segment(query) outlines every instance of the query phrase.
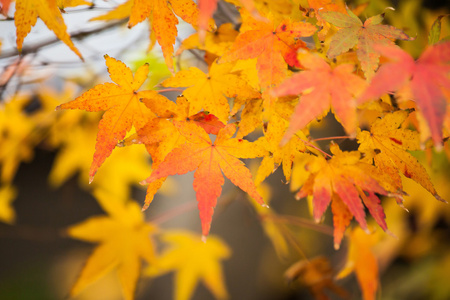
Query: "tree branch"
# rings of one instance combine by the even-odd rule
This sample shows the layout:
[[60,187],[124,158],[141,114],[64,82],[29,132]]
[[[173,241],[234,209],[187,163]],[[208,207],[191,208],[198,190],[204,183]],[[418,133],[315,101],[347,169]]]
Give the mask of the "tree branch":
[[[17,49],[13,49],[4,51],[0,53],[0,59],[2,59],[17,56],[19,55],[24,56],[28,54],[38,52],[41,48],[45,47],[50,46],[59,42],[61,42],[61,40],[57,38],[48,39],[40,42],[33,45],[27,46],[22,48],[22,51],[18,51]],[[71,38],[77,40],[81,40],[86,38],[92,35],[105,31],[113,29],[118,26],[125,24],[129,21],[125,19],[122,20],[105,24],[102,26],[94,29],[81,31],[76,33],[71,34]]]

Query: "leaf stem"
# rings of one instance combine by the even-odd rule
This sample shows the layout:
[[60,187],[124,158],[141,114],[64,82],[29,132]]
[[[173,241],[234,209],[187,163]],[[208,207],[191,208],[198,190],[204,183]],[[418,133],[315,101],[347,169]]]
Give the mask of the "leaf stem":
[[349,136],[334,136],[330,137],[326,137],[318,138],[310,140],[312,142],[327,140],[344,139],[351,139],[351,137]]
[[305,143],[308,146],[315,149],[320,152],[326,156],[329,156],[327,157],[332,158],[332,156],[319,148],[308,141],[304,140],[301,138],[296,134],[295,135],[295,136]]
[[157,90],[158,93],[166,92],[170,92],[175,91],[183,92],[185,90],[178,88],[169,88],[165,89]]

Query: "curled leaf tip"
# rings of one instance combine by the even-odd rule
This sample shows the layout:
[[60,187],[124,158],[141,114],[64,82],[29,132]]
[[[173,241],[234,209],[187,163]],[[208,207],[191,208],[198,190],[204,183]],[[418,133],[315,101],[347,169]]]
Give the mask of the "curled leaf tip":
[[269,205],[268,205],[264,203],[260,205],[263,207],[268,208],[269,208]]
[[207,236],[206,235],[202,235],[201,239],[203,243],[206,243],[207,239]]

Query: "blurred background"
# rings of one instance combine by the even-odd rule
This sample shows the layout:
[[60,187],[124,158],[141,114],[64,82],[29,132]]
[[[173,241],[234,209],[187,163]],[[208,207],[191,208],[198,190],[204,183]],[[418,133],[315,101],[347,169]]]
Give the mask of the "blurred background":
[[[118,4],[114,1],[93,1],[94,5],[67,8],[64,17],[76,45],[85,58],[84,64],[39,21],[25,40],[24,55],[19,56],[15,48],[14,4],[0,21],[0,132],[0,166],[2,179],[0,189],[0,299],[112,299],[122,299],[120,284],[116,272],[110,272],[75,297],[69,298],[70,290],[96,245],[69,238],[66,232],[68,227],[105,213],[91,192],[95,188],[111,189],[143,206],[146,188],[137,184],[151,173],[151,166],[143,144],[117,149],[99,170],[93,183],[88,185],[88,173],[94,149],[96,131],[101,114],[72,111],[54,111],[57,105],[70,101],[95,84],[108,81],[103,55],[107,54],[124,62],[134,71],[146,61],[151,65],[150,76],[144,88],[153,88],[170,75],[157,45],[148,54],[148,25],[143,23],[130,30],[126,28],[126,20],[113,23],[87,22],[91,18],[109,11]],[[333,250],[332,215],[328,210],[323,224],[315,224],[310,216],[310,210],[307,200],[295,201],[295,180],[287,185],[280,168],[265,181],[262,192],[275,215],[271,218],[261,214],[243,192],[237,190],[227,179],[214,215],[211,234],[219,237],[231,249],[231,255],[223,261],[224,276],[230,299],[314,299],[316,286],[301,275],[299,280],[290,282],[285,276],[286,270],[298,261],[325,261],[325,270],[318,275],[328,290],[326,294],[332,299],[342,299],[341,289],[345,290],[349,299],[361,299],[361,293],[354,275],[334,281],[338,288],[326,281],[345,267],[350,239],[345,238],[339,250]],[[379,227],[375,229],[379,233],[373,251],[379,262],[380,284],[377,299],[449,299],[450,247],[450,206],[438,201],[413,181],[404,178],[405,190],[409,193],[404,204],[409,212],[399,207],[392,198],[382,199],[388,225],[395,238],[383,233]],[[200,234],[200,224],[192,182],[193,173],[169,179],[144,215],[147,221],[156,223],[163,229],[185,229]],[[388,6],[396,7],[396,12],[386,12],[386,23],[396,26],[418,39],[402,44],[403,48],[416,57],[422,52],[427,42],[427,32],[437,16],[448,14],[450,9],[447,1],[371,1],[361,18],[381,13]],[[449,152],[428,152],[413,153],[427,168],[437,190],[444,199],[450,200],[450,175]],[[142,276],[137,285],[136,299],[174,299],[175,274],[171,272],[160,276]],[[313,137],[345,135],[340,126],[330,114],[310,130]],[[176,58],[179,67],[195,66],[206,70],[202,50],[191,50]],[[238,27],[239,19],[232,6],[221,1],[214,17],[218,25],[229,22]],[[192,299],[215,299],[210,291],[201,282],[195,289]],[[180,41],[194,32],[191,26],[182,22],[178,27]],[[343,149],[354,150],[357,145],[351,141],[338,141]],[[449,34],[449,19],[442,18],[442,37]],[[258,159],[245,162],[254,174]],[[166,96],[174,100],[179,92],[166,92]],[[364,1],[348,1],[349,6],[359,4]],[[272,234],[266,226],[278,228]],[[292,1],[292,10],[299,3]]]

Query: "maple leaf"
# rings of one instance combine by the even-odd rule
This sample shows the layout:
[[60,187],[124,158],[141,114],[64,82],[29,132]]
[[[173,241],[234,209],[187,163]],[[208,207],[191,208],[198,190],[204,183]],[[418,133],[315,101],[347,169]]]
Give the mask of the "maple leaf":
[[401,110],[384,116],[383,118],[376,121],[371,125],[370,131],[363,131],[358,129],[357,138],[360,144],[359,151],[365,153],[368,157],[372,158],[375,164],[389,179],[389,183],[394,185],[395,189],[402,190],[402,182],[399,173],[400,172],[407,177],[412,179],[421,185],[440,201],[444,201],[437,193],[425,169],[407,150],[412,151],[420,149],[419,134],[418,132],[400,127],[409,115],[408,111]]
[[311,173],[307,180],[296,196],[299,199],[308,195],[313,195],[313,215],[316,221],[319,222],[322,216],[330,202],[332,207],[334,228],[334,247],[338,249],[345,230],[354,216],[360,225],[362,229],[367,230],[367,224],[365,218],[364,206],[361,201],[362,200],[374,218],[383,230],[387,230],[387,226],[385,222],[385,216],[379,200],[375,193],[386,195],[389,193],[377,182],[377,171],[375,167],[360,160],[361,155],[359,151],[346,152],[342,152],[337,145],[333,144],[329,147],[334,156],[328,160],[320,156],[306,166],[306,170]]
[[378,264],[377,259],[371,248],[374,246],[377,241],[377,237],[374,233],[368,234],[359,228],[354,228],[349,235],[350,244],[347,256],[346,264],[337,276],[337,280],[343,278],[349,275],[351,272],[355,272],[360,287],[362,291],[363,300],[372,300],[376,299],[375,295],[378,288],[379,282],[378,275],[379,277]]
[[17,195],[17,189],[10,185],[2,185],[4,186],[0,186],[0,221],[9,224],[14,224],[16,219],[16,215],[14,209],[11,204],[12,204]]
[[231,23],[225,23],[218,27],[214,32],[206,32],[205,38],[203,42],[204,43],[200,42],[199,32],[195,33],[183,40],[175,55],[180,55],[184,50],[191,49],[197,49],[204,50],[218,56],[222,56],[226,51],[232,44],[238,35],[238,31],[234,30],[234,25]]
[[224,281],[222,267],[220,261],[229,257],[232,251],[227,246],[220,238],[213,236],[209,237],[207,243],[202,242],[199,236],[187,231],[172,230],[161,234],[161,240],[170,246],[164,251],[158,259],[158,264],[155,266],[151,266],[144,271],[146,275],[154,277],[162,275],[169,272],[175,271],[175,300],[190,300],[196,285],[201,280],[217,299],[224,299],[228,298],[227,292]]
[[[295,158],[300,152],[304,152],[306,148],[300,138],[293,138],[286,144],[280,147],[280,142],[289,123],[277,114],[273,114],[267,125],[267,129],[264,133],[264,137],[261,141],[269,151],[271,155],[264,156],[255,178],[255,184],[258,185],[269,175],[275,171],[280,163],[282,166],[283,172],[287,181],[291,180],[290,179],[292,164]],[[305,134],[300,133],[305,141],[306,139]]]
[[142,128],[136,134],[131,136],[124,141],[124,145],[131,143],[142,143],[148,145],[157,144],[156,147],[148,148],[149,152],[152,156],[153,163],[158,164],[163,161],[167,154],[175,148],[187,141],[178,129],[191,122],[203,128],[209,134],[218,134],[219,130],[225,126],[216,116],[205,111],[190,116],[190,104],[184,96],[178,96],[176,104],[170,101],[153,101],[150,99],[143,99],[142,102],[150,109],[159,116],[151,120]]
[[55,0],[16,0],[16,10],[14,16],[14,21],[16,28],[17,41],[16,41],[18,50],[21,51],[24,39],[28,34],[33,26],[36,24],[38,15],[48,28],[53,31],[58,38],[62,41],[76,54],[83,60],[82,56],[71,40],[69,35],[63,18]]
[[304,42],[299,38],[313,35],[317,29],[314,25],[302,22],[293,22],[289,19],[286,19],[276,26],[273,21],[267,22],[253,19],[245,14],[242,14],[244,21],[239,34],[235,42],[230,49],[220,60],[221,63],[230,62],[241,59],[246,59],[257,58],[256,67],[258,74],[260,85],[262,89],[278,84],[286,77],[287,71],[287,65],[292,66],[299,66],[296,55],[298,49],[306,47]]
[[6,103],[2,101],[0,104],[0,164],[1,168],[0,179],[0,183],[11,183],[21,162],[28,162],[32,160],[34,153],[34,148],[39,142],[41,138],[36,133],[36,128],[37,124],[33,118],[25,113],[25,107],[29,104],[30,100],[29,96],[25,95],[18,95],[10,99]]
[[188,123],[180,129],[189,142],[184,144],[170,152],[166,157],[143,183],[150,183],[160,178],[178,174],[183,174],[195,170],[193,186],[196,192],[202,227],[202,233],[206,237],[209,232],[214,208],[221,191],[224,180],[222,173],[227,177],[237,186],[247,193],[260,204],[264,204],[261,197],[257,191],[252,179],[251,173],[237,157],[242,158],[251,158],[263,156],[266,152],[249,141],[230,137],[236,132],[236,125],[230,124],[220,130],[213,144],[210,139],[207,133],[201,128],[194,124]]
[[82,109],[88,111],[106,111],[103,115],[102,119],[99,124],[99,131],[97,137],[96,149],[89,173],[89,181],[92,182],[94,176],[100,166],[111,153],[119,141],[123,139],[132,126],[137,130],[143,127],[154,114],[139,100],[145,98],[153,99],[156,101],[164,101],[167,99],[155,91],[146,90],[138,92],[139,87],[143,84],[147,77],[149,70],[148,64],[141,66],[136,72],[134,76],[129,68],[120,61],[105,55],[106,64],[111,78],[115,83],[106,83],[97,85],[74,100],[58,106],[57,109]]
[[328,299],[327,293],[325,293],[325,289],[329,289],[342,298],[346,300],[349,296],[347,292],[336,284],[333,279],[333,269],[328,259],[322,255],[309,260],[301,260],[293,264],[285,271],[284,276],[289,282],[298,281],[308,288],[315,299]]
[[402,90],[408,90],[412,95],[420,113],[424,116],[428,124],[434,144],[438,148],[442,148],[442,128],[447,108],[446,93],[450,93],[450,79],[447,77],[450,70],[450,42],[445,42],[430,47],[425,50],[419,59],[416,62],[409,54],[397,47],[378,45],[375,46],[375,50],[382,55],[393,61],[386,63],[381,66],[372,80],[370,85],[360,98],[363,101],[378,98],[384,94],[390,92]]
[[320,28],[317,34],[320,41],[324,41],[331,27],[330,23],[324,20],[318,12],[326,12],[331,11],[340,12],[345,14],[346,10],[344,2],[340,0],[339,1],[329,0],[308,0],[309,9],[303,8],[300,4],[300,9],[305,17],[315,17],[317,21],[315,25]]
[[[409,196],[404,196],[409,210],[415,213],[415,216],[418,228],[427,235],[431,233],[440,220],[450,220],[450,211],[449,206],[441,202],[433,201],[435,199],[429,192],[422,188],[415,182],[411,180],[404,180],[403,183],[406,191],[411,191]],[[450,191],[448,188],[448,171],[450,167],[450,162],[444,153],[433,153],[432,161],[430,162],[425,159],[427,154],[425,152],[421,152],[418,156],[419,161],[426,169],[430,175],[432,181],[438,190],[442,191],[444,199],[450,199]]]
[[99,203],[110,216],[94,216],[78,224],[72,226],[67,229],[68,235],[73,238],[100,244],[94,250],[88,259],[79,277],[70,292],[71,296],[77,295],[88,286],[114,269],[117,270],[125,299],[133,299],[136,285],[139,275],[141,267],[141,258],[150,264],[154,262],[155,258],[153,244],[149,236],[156,230],[152,225],[144,222],[143,215],[138,204],[131,202],[126,202],[122,199],[117,198],[102,190],[95,190],[94,193]]
[[272,90],[276,96],[292,95],[303,93],[291,119],[290,126],[286,133],[282,143],[284,143],[297,131],[303,128],[317,118],[326,114],[331,106],[337,118],[343,125],[347,133],[351,135],[355,135],[357,124],[356,106],[363,101],[356,101],[356,97],[360,95],[367,86],[365,81],[353,73],[355,66],[348,64],[341,64],[332,69],[330,65],[324,60],[318,56],[307,54],[302,56],[300,55],[302,64],[307,70],[295,74]]
[[118,6],[113,10],[103,15],[91,19],[91,21],[98,20],[96,21],[106,20],[121,19],[129,16],[128,28],[131,28],[148,18],[151,23],[151,40],[156,39],[161,47],[166,64],[173,74],[173,56],[175,40],[178,34],[176,26],[179,23],[177,17],[178,16],[188,23],[196,27],[198,23],[198,10],[196,4],[190,0],[130,0]]
[[[95,189],[100,188],[108,191],[113,195],[120,198],[127,198],[130,194],[132,185],[137,183],[151,170],[147,152],[142,146],[135,146],[122,149],[118,149],[111,154],[111,159],[105,163],[96,175],[96,179],[92,184]],[[49,182],[54,187],[59,187],[66,181],[79,172],[79,185],[88,189],[86,179],[89,175],[89,163],[91,162],[94,149],[96,129],[94,124],[90,124],[86,126],[73,128],[70,134],[64,142],[55,159],[49,177]]]
[[191,115],[197,113],[203,108],[207,111],[218,117],[220,121],[227,123],[230,110],[227,97],[235,97],[239,94],[243,97],[253,98],[260,95],[253,90],[236,74],[231,74],[232,64],[221,64],[213,63],[207,75],[197,68],[192,67],[187,70],[183,70],[178,72],[171,78],[164,81],[162,85],[166,87],[189,87],[182,93],[190,103],[189,112]]
[[[201,127],[209,134],[218,134],[219,130],[225,126],[218,118],[211,114],[204,112],[189,116],[189,104],[185,97],[181,96],[177,98],[177,104],[170,101],[154,101],[147,99],[142,100],[144,104],[159,116],[151,120],[135,134],[127,138],[122,144],[127,145],[135,143],[144,143],[152,158],[153,168],[156,168],[173,149],[186,142],[186,138],[181,134],[178,128],[184,127],[186,123],[192,122]],[[166,178],[161,178],[148,186],[143,210],[147,209],[152,201],[155,194],[162,185]]]
[[352,11],[347,8],[348,15],[337,11],[319,12],[320,16],[325,20],[341,29],[332,37],[327,55],[331,59],[351,49],[356,45],[357,47],[356,53],[362,69],[366,78],[371,79],[379,62],[379,55],[373,48],[374,44],[394,44],[392,40],[398,39],[405,40],[414,40],[401,30],[392,26],[379,24],[384,20],[384,13],[369,18],[363,23]]

